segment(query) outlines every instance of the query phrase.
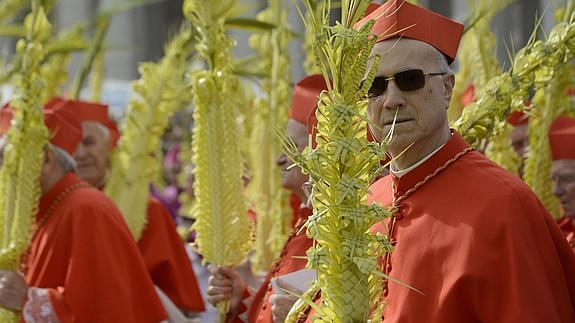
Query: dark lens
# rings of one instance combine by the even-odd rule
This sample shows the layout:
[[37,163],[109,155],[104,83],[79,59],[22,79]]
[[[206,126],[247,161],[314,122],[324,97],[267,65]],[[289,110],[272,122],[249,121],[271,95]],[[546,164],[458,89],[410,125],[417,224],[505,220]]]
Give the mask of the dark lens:
[[422,70],[418,69],[412,69],[410,70],[406,70],[395,74],[395,83],[398,88],[403,91],[412,91],[420,89],[424,87],[425,83],[425,76]]
[[387,87],[388,82],[385,77],[381,76],[379,76],[374,78],[373,82],[370,89],[368,91],[368,98],[375,98],[380,96],[384,94]]

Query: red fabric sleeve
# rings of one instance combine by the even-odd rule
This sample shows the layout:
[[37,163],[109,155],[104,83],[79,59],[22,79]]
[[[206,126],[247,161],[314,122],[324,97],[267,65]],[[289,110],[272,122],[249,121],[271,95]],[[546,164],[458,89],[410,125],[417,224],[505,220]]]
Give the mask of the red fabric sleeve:
[[138,246],[154,283],[169,297],[176,306],[185,311],[201,312],[205,310],[198,283],[190,260],[184,246],[184,242],[178,234],[173,221],[165,207],[158,201],[151,198],[148,207],[148,222],[141,238],[138,242]]
[[145,322],[156,323],[167,318],[137,249],[121,217],[107,214],[84,204],[83,207],[73,208],[74,216],[69,219],[73,221],[69,237],[62,236],[58,239],[69,239],[71,253],[65,278],[64,285],[50,291],[52,304],[61,322],[119,322],[136,323]]

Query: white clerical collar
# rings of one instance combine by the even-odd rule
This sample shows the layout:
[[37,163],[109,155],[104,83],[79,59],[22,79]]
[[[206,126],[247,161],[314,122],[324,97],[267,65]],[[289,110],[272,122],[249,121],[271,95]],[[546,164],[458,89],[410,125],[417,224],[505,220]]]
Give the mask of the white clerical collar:
[[435,150],[419,161],[411,166],[405,169],[401,170],[395,170],[392,163],[390,166],[390,171],[395,177],[400,178],[404,175],[408,173],[422,164],[429,159],[435,154],[442,148],[446,145],[444,144],[443,144]]

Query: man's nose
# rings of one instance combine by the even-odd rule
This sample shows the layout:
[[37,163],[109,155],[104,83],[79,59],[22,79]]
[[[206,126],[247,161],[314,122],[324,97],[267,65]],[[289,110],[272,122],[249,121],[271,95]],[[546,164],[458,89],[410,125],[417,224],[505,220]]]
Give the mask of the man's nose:
[[83,158],[86,154],[86,151],[82,144],[79,144],[74,155],[74,158],[77,159]]
[[559,180],[555,180],[553,184],[553,194],[558,197],[559,197],[564,194],[564,190]]
[[286,155],[282,153],[277,159],[276,162],[277,165],[280,166],[284,165],[287,161],[287,157]]
[[394,110],[405,106],[405,101],[404,92],[397,87],[394,80],[389,80],[386,91],[384,95],[384,100],[383,104],[384,108]]

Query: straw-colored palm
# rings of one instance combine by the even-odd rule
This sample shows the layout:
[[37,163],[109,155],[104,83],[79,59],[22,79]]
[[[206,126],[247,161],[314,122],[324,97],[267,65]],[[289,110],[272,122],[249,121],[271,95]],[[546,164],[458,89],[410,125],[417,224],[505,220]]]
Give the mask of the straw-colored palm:
[[[315,244],[308,252],[308,267],[318,271],[318,279],[315,285],[321,292],[322,302],[314,308],[317,314],[312,319],[316,322],[366,322],[371,316],[375,322],[381,319],[381,274],[377,265],[377,257],[389,250],[386,238],[369,232],[372,225],[390,215],[386,210],[376,205],[367,206],[368,188],[386,151],[386,144],[369,143],[367,139],[366,120],[367,102],[364,98],[379,66],[379,57],[369,57],[377,38],[370,35],[373,21],[356,30],[352,27],[363,15],[370,1],[342,1],[342,21],[330,28],[328,12],[324,12],[320,20],[306,21],[307,32],[315,34],[314,49],[316,59],[328,85],[328,91],[321,94],[316,115],[318,120],[317,131],[317,149],[308,148],[300,155],[292,144],[287,147],[294,159],[310,176],[313,182],[312,200],[314,212],[306,223],[308,235],[314,239]],[[291,323],[297,316],[302,304],[310,303],[310,292],[298,302],[286,320]],[[311,3],[305,2],[307,10],[312,10]],[[329,3],[324,1],[325,8],[329,11]]]

